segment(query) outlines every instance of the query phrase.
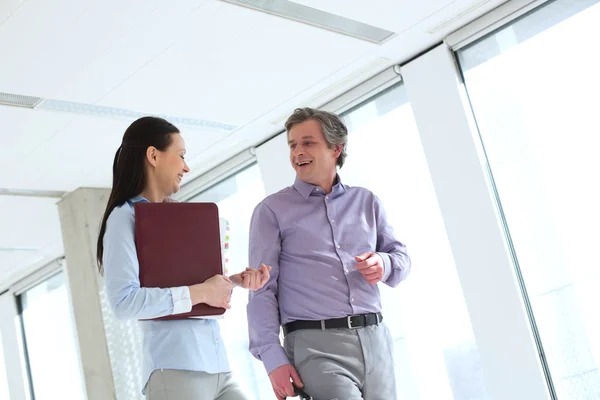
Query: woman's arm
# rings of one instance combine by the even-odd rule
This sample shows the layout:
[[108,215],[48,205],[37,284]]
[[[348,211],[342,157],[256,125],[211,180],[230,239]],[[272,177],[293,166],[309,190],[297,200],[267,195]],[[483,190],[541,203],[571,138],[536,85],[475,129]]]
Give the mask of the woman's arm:
[[192,309],[192,301],[190,287],[185,286],[170,288],[141,288],[139,280],[139,266],[135,243],[135,226],[133,208],[126,202],[124,205],[115,209],[108,218],[104,240],[104,252],[103,259],[107,296],[110,304],[118,319],[147,319],[188,312]]

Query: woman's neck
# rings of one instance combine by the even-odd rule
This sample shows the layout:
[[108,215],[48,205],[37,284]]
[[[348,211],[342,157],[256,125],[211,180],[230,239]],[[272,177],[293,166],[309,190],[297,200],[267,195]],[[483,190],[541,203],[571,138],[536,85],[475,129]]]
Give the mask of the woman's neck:
[[146,199],[151,202],[163,202],[166,197],[167,197],[164,193],[164,192],[160,190],[154,185],[150,183],[150,184],[146,185],[148,186],[139,194]]

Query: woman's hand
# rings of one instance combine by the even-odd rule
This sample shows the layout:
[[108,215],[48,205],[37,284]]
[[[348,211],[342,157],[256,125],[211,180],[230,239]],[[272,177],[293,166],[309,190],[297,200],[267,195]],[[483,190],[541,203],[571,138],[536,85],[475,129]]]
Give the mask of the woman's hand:
[[228,277],[221,275],[215,275],[203,283],[189,286],[191,300],[193,305],[201,303],[205,303],[211,306],[221,308],[230,309],[231,307],[229,303],[233,286],[232,282]]
[[268,281],[270,277],[270,273],[271,267],[261,263],[260,269],[247,268],[244,272],[230,276],[231,281],[235,286],[239,286],[245,289],[249,289],[255,291],[261,289]]

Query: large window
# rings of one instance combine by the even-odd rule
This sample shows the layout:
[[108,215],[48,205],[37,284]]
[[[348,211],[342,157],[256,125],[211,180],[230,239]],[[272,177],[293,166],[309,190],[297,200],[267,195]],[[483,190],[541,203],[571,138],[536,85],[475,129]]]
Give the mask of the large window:
[[25,345],[31,385],[33,393],[32,397],[36,400],[72,399],[77,400],[86,398],[84,389],[79,356],[71,310],[70,299],[64,273],[60,272],[25,292],[19,298],[22,323],[24,330]]
[[558,0],[529,14],[462,50],[458,54],[467,89],[496,187],[514,251],[516,265],[522,276],[556,394],[559,399],[600,399],[600,283],[597,250],[600,239],[600,156],[600,122],[599,118],[600,68],[600,3],[588,0]]
[[[213,202],[218,205],[220,217],[226,219],[228,223],[227,249],[225,251],[226,267],[229,274],[240,272],[247,268],[248,256],[248,235],[251,216],[256,205],[265,198],[265,193],[258,166],[255,164],[224,180],[189,201],[196,202]],[[232,308],[227,311],[224,319],[220,321],[220,325],[223,338],[226,344],[230,362],[235,378],[249,398],[259,400],[273,398],[270,382],[262,364],[250,354],[248,338],[246,308],[248,294],[246,290],[236,289],[233,294],[231,302]]]
[[6,373],[5,361],[3,349],[2,337],[2,333],[0,330],[0,399],[9,399],[9,391],[7,378]]
[[347,162],[340,171],[340,175],[346,184],[366,187],[375,193],[382,201],[398,238],[406,244],[413,266],[408,279],[393,290],[381,283],[384,318],[394,337],[398,398],[411,400],[464,399],[476,400],[488,398],[478,351],[445,229],[411,109],[403,85],[398,85],[346,113],[344,118],[350,130]]

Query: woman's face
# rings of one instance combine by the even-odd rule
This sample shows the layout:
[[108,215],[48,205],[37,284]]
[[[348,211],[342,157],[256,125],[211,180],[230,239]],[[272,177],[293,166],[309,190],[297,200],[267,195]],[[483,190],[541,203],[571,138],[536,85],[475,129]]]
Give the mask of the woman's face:
[[165,150],[156,152],[155,172],[155,176],[158,185],[167,196],[171,195],[179,191],[181,182],[184,175],[190,171],[185,159],[185,143],[180,133],[173,133],[171,136],[172,142]]

